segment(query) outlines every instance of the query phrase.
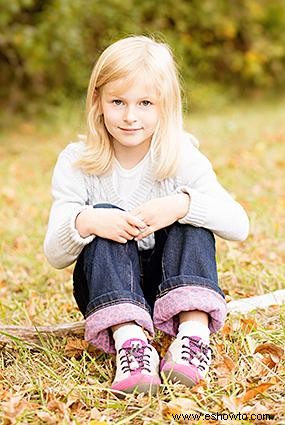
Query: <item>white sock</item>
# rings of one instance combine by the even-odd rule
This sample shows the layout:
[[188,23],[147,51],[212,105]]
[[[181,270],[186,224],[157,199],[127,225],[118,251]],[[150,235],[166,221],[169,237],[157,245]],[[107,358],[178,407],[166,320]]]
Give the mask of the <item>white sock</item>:
[[113,336],[115,343],[115,347],[117,351],[121,348],[125,341],[126,341],[133,338],[137,338],[142,340],[146,342],[147,345],[148,341],[147,338],[141,327],[135,324],[128,324],[123,326],[122,326],[113,332]]
[[204,343],[209,344],[210,331],[208,327],[208,326],[203,324],[198,321],[192,320],[187,321],[183,322],[179,325],[177,337],[188,336],[195,336],[200,337],[203,341]]

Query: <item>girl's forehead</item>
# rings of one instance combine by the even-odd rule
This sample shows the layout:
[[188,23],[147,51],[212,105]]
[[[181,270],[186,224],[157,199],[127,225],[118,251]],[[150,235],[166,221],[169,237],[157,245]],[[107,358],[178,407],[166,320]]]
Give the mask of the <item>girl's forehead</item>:
[[154,84],[145,80],[145,79],[138,76],[131,80],[129,79],[118,79],[110,82],[104,85],[103,90],[106,94],[111,95],[115,95],[120,96],[129,94],[133,94],[139,97],[151,96],[152,97],[158,97],[158,91]]

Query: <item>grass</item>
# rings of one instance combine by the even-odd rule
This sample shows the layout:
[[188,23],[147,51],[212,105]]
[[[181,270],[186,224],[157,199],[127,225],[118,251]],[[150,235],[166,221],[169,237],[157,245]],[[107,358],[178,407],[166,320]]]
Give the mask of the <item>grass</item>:
[[[214,359],[211,371],[207,380],[191,390],[179,385],[171,386],[166,383],[160,395],[152,398],[131,395],[120,401],[108,390],[113,377],[114,358],[88,347],[78,340],[74,342],[75,349],[69,350],[70,342],[51,338],[44,342],[41,348],[35,348],[15,339],[2,346],[0,360],[0,408],[4,424],[97,424],[102,423],[131,424],[156,424],[175,423],[172,414],[213,413],[274,414],[275,418],[267,422],[260,419],[215,420],[180,418],[179,423],[206,423],[281,424],[284,407],[284,362],[280,350],[284,345],[285,308],[274,306],[266,310],[228,317],[225,327],[214,338]],[[50,177],[56,158],[61,149],[79,133],[84,132],[82,113],[75,106],[54,111],[53,115],[30,121],[15,120],[12,125],[4,128],[0,136],[1,177],[0,198],[0,295],[0,320],[1,324],[40,325],[70,322],[82,319],[72,296],[72,267],[61,271],[54,270],[47,263],[42,252],[42,246],[50,205]],[[247,241],[240,243],[217,240],[220,284],[229,300],[284,288],[285,232],[284,153],[285,131],[284,114],[285,100],[263,103],[242,103],[216,111],[193,113],[186,122],[186,127],[201,140],[201,149],[211,160],[220,180],[247,209],[251,222],[251,232]],[[164,352],[170,339],[159,334],[156,341],[159,351]]]

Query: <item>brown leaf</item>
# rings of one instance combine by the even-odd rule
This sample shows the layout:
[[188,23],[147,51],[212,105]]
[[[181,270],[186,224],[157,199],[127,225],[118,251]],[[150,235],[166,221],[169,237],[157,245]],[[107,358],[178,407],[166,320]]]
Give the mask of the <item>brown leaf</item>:
[[57,420],[56,416],[48,412],[42,411],[40,411],[36,413],[36,414],[40,420],[44,423],[46,423],[52,425],[57,424]]
[[261,344],[256,347],[254,353],[269,354],[269,355],[271,359],[274,363],[279,363],[282,358],[284,355],[284,350],[280,347],[272,343],[263,343],[265,344]]
[[223,360],[225,365],[229,371],[230,371],[234,370],[236,366],[232,359],[227,355],[225,353],[223,356]]
[[266,357],[265,359],[264,357],[261,363],[265,365],[265,368],[263,368],[263,374],[267,373],[266,372],[266,370],[266,368],[270,368],[270,369],[274,369],[276,367],[276,363],[270,358],[272,357]]
[[217,343],[215,346],[216,350],[217,348],[218,353],[223,354],[225,350],[224,345],[222,344]]
[[65,354],[67,357],[71,357],[80,358],[82,355],[84,351],[88,350],[89,346],[89,344],[86,340],[71,338],[67,338],[67,343],[65,347]]
[[16,423],[16,420],[19,415],[24,411],[27,405],[27,404],[23,399],[21,395],[12,395],[8,401],[3,403],[2,405],[3,411],[4,425],[8,425]]
[[215,373],[216,373],[218,380],[219,385],[224,386],[228,385],[232,380],[232,371],[235,369],[236,365],[233,361],[229,356],[225,354],[221,354],[219,357],[218,362],[214,364]]
[[253,330],[251,329],[256,329],[258,327],[256,321],[253,319],[251,319],[241,318],[241,326],[244,333],[249,333]]
[[168,419],[173,419],[173,415],[178,414],[194,412],[198,411],[198,406],[193,400],[186,398],[178,398],[173,401],[170,402],[163,406],[162,411],[163,416]]
[[58,400],[54,399],[47,404],[47,408],[52,412],[56,413],[60,413],[64,414],[67,409],[67,406],[62,402]]
[[204,390],[207,389],[207,382],[203,379],[199,381],[198,384],[197,384],[191,388],[191,393],[195,393],[199,394],[204,393]]
[[275,384],[274,382],[271,382],[267,383],[263,383],[257,386],[246,391],[245,394],[236,398],[239,400],[243,403],[247,403],[248,401],[252,399],[257,395],[263,393],[269,388]]
[[163,336],[158,340],[156,340],[152,341],[152,344],[156,350],[157,350],[161,357],[164,357],[170,345],[173,340],[173,337],[169,336],[171,335],[163,334]]
[[222,336],[227,337],[227,336],[232,334],[233,332],[232,326],[228,323],[226,323],[223,327],[220,332],[221,332]]

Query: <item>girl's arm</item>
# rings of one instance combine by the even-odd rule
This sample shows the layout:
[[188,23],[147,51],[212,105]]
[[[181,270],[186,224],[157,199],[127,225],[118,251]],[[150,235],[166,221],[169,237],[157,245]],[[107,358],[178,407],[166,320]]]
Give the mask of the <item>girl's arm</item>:
[[191,224],[198,227],[204,227],[209,229],[222,238],[229,240],[241,241],[245,240],[249,232],[249,219],[244,209],[224,188],[218,181],[215,173],[209,160],[195,147],[188,144],[186,147],[186,156],[181,165],[176,182],[176,193],[187,193],[190,197],[190,204],[187,214],[178,221],[183,224]]
[[[162,182],[162,192],[168,195],[151,200],[137,207],[132,213],[143,219],[149,228],[137,238],[142,239],[151,233],[176,221],[182,224],[190,224],[194,226],[207,228],[222,238],[229,240],[243,241],[247,237],[249,230],[249,222],[247,214],[243,208],[222,186],[218,181],[210,163],[206,157],[195,147],[194,143],[190,143],[187,140],[184,144],[184,149],[180,166],[177,175],[175,179],[167,179]],[[178,197],[178,194],[184,194],[184,197]]]
[[85,238],[81,237],[75,226],[76,217],[86,208],[93,208],[88,204],[88,196],[83,175],[79,170],[74,168],[73,164],[77,157],[79,148],[78,144],[72,143],[65,148],[59,156],[54,171],[52,179],[52,190],[53,202],[49,218],[48,227],[44,242],[44,252],[50,264],[57,268],[64,268],[74,262],[84,247],[94,239],[94,234]]
[[117,209],[113,209],[93,208],[88,198],[87,187],[85,180],[84,174],[73,166],[78,154],[78,144],[71,144],[61,153],[55,167],[52,182],[52,192],[54,200],[50,214],[47,232],[44,243],[44,252],[50,264],[57,268],[62,268],[66,267],[75,261],[84,247],[94,239],[95,235],[121,243],[125,243],[138,235],[145,226],[143,221],[128,212]]

